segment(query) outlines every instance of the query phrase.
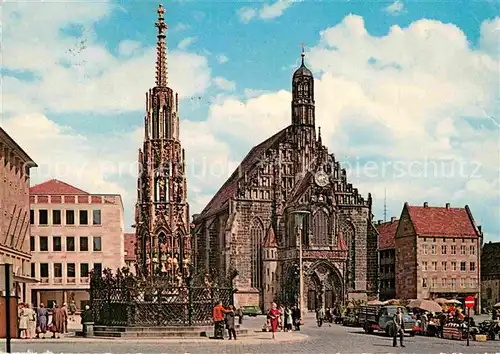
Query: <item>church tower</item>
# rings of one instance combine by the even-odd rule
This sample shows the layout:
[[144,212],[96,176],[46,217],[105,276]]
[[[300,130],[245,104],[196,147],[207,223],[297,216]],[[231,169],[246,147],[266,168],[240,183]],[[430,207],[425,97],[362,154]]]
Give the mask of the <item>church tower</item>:
[[315,118],[314,83],[314,78],[312,73],[305,65],[305,53],[303,45],[301,56],[301,66],[297,69],[293,75],[292,84],[292,125],[297,141],[297,145],[299,152],[298,168],[297,171],[305,173],[309,169],[310,164],[314,157],[314,152],[316,145]]
[[158,11],[158,21],[155,25],[158,31],[157,38],[156,79],[155,86],[146,93],[146,112],[144,120],[144,137],[143,150],[139,149],[139,170],[137,186],[136,223],[136,235],[137,239],[136,256],[136,273],[146,277],[165,277],[177,282],[188,272],[191,255],[191,248],[189,222],[189,207],[187,201],[187,190],[185,156],[179,137],[178,95],[168,85],[167,57],[166,52],[166,34],[167,26],[164,20],[165,9],[159,4]]

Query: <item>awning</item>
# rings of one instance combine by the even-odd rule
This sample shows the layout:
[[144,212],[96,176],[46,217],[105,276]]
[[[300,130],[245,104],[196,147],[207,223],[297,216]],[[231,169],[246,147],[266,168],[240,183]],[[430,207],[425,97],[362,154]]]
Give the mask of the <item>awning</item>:
[[24,283],[38,283],[39,281],[39,280],[29,277],[21,275],[15,275],[14,273],[13,279],[15,282]]

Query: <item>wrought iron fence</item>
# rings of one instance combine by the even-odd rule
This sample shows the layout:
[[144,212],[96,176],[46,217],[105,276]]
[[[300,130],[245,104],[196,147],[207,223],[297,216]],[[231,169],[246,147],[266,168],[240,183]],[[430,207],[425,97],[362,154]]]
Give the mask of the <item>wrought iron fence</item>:
[[194,285],[192,279],[182,285],[175,284],[165,279],[140,279],[132,275],[119,272],[115,275],[108,271],[103,276],[94,274],[91,279],[90,296],[90,303],[93,320],[96,325],[149,327],[154,326],[193,326],[208,325],[212,323],[212,309],[220,301],[226,306],[233,305],[233,296],[235,289],[231,286],[212,285],[212,283],[207,281]]

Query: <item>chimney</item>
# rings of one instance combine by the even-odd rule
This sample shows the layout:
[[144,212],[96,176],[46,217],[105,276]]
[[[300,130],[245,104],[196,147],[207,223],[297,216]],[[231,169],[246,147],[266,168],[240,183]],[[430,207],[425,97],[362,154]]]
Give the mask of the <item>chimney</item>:
[[377,223],[377,225],[381,225],[382,224],[382,220],[378,220]]
[[428,207],[428,202],[424,202],[423,206],[426,208]]
[[391,223],[394,223],[396,221],[396,217],[392,216],[394,217],[391,217]]
[[445,205],[446,209],[449,209],[450,207],[450,203],[446,203]]

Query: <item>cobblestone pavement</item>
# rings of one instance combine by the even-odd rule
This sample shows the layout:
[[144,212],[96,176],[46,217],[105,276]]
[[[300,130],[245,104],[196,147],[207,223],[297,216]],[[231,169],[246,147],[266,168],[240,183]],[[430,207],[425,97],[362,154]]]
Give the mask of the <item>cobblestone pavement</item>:
[[243,354],[252,353],[299,353],[303,354],[342,353],[500,353],[500,340],[483,343],[471,342],[471,347],[466,347],[466,343],[435,338],[417,337],[405,337],[406,348],[393,348],[391,339],[381,335],[367,335],[358,328],[349,328],[335,325],[316,328],[313,321],[307,321],[311,324],[305,326],[300,333],[289,334],[278,333],[279,339],[273,342],[269,333],[262,333],[253,338],[241,338],[236,341],[192,340],[101,340],[67,338],[56,340],[47,339],[33,342],[19,340],[13,341],[12,348],[14,352],[27,352],[80,353],[197,353],[209,354],[214,353],[220,354],[225,353]]

